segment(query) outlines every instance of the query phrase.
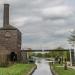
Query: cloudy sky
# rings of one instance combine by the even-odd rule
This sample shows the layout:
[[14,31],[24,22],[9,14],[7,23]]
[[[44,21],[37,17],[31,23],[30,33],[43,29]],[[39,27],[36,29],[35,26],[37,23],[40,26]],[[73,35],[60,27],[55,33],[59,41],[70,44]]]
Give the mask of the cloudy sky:
[[10,5],[10,24],[18,28],[19,28],[22,33],[22,46],[23,50],[24,48],[41,49],[48,49],[55,48],[60,46],[65,48],[69,48],[68,41],[67,43],[67,39],[70,35],[70,32],[74,30],[75,26],[74,23],[75,25],[75,0],[3,0],[5,1],[1,0],[0,1],[0,26],[2,26],[3,9],[3,5],[1,4],[5,3],[9,3]]

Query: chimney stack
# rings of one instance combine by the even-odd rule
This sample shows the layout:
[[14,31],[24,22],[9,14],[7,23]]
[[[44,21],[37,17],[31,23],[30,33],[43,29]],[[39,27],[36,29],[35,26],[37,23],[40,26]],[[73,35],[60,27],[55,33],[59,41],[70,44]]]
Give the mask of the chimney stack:
[[4,4],[4,9],[3,22],[3,27],[7,27],[9,24],[9,4]]

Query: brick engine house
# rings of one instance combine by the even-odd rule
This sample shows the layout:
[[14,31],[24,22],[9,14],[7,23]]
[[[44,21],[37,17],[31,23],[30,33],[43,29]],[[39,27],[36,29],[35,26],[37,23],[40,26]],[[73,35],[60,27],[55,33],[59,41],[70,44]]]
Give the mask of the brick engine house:
[[4,4],[4,9],[3,22],[3,26],[4,27],[0,28],[0,65],[3,64],[8,64],[10,62],[15,61],[19,61],[21,57],[21,32],[16,28],[9,24],[9,4]]

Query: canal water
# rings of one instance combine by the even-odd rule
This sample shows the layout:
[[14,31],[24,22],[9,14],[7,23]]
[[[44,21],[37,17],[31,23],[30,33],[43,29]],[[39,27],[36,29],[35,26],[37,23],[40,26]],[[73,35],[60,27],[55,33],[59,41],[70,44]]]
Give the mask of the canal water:
[[36,62],[37,68],[32,75],[52,75],[50,68],[50,67],[47,60],[43,59],[40,59],[36,60]]

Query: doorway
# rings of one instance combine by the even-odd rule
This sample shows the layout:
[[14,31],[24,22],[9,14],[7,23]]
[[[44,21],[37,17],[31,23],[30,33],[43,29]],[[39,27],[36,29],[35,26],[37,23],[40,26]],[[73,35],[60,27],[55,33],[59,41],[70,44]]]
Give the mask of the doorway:
[[14,62],[17,61],[17,54],[15,52],[11,52],[10,55],[10,61]]

